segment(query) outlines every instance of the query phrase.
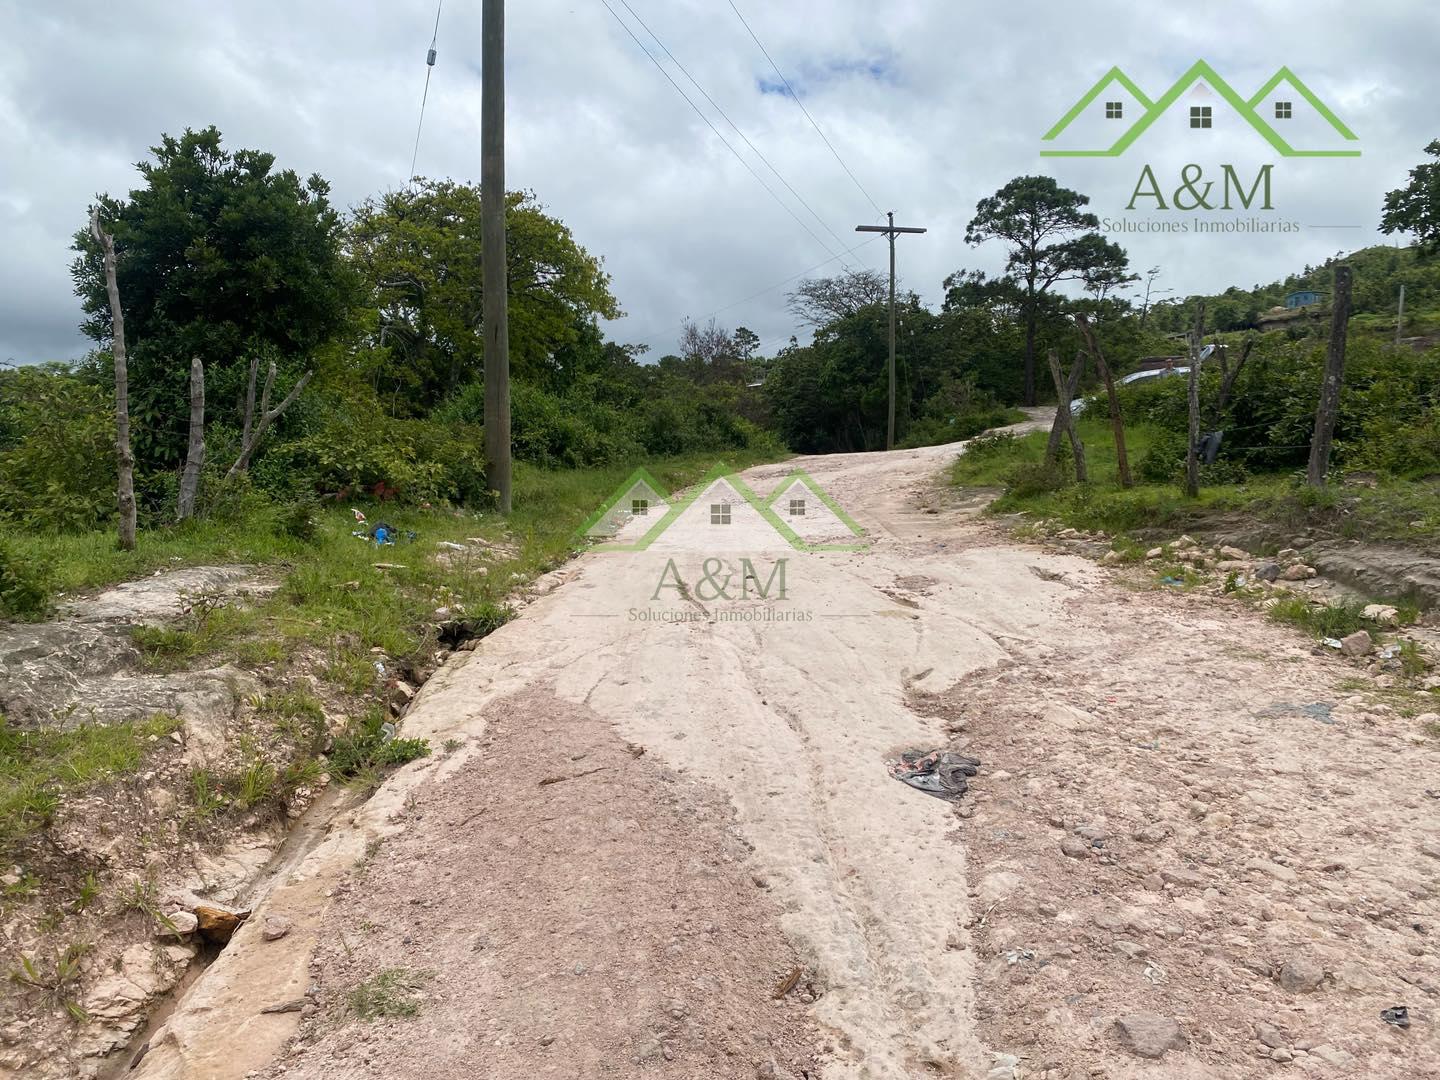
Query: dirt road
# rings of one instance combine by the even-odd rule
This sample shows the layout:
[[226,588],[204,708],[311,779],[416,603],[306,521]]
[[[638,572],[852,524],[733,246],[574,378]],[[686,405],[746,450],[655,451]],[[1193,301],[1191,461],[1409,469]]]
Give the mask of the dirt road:
[[[1440,1076],[1432,1012],[1440,976],[1432,942],[1440,920],[1440,753],[1404,718],[1336,688],[1348,669],[1250,611],[1212,598],[1149,591],[1090,561],[1011,541],[938,487],[955,447],[798,460],[744,474],[762,495],[799,465],[866,530],[866,550],[798,552],[750,521],[683,521],[645,550],[590,553],[556,573],[525,613],[426,684],[405,731],[432,740],[437,756],[401,771],[367,807],[293,868],[153,1041],[138,1077],[602,1077],[1083,1077]],[[903,750],[953,747],[984,762],[955,805],[897,782],[886,768]],[[266,916],[294,924],[281,940],[264,941]],[[1384,1023],[1382,1009],[1408,1005],[1410,1028]],[[290,998],[298,1012],[259,1013]]]

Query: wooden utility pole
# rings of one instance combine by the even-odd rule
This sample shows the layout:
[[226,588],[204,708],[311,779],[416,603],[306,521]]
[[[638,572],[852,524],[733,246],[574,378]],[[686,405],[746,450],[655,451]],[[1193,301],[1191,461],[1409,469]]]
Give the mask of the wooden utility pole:
[[898,234],[924,234],[927,229],[916,227],[899,227],[894,224],[894,211],[887,212],[888,226],[861,225],[856,227],[857,232],[885,233],[889,241],[889,320],[888,343],[888,383],[889,387],[886,450],[894,449],[896,405],[896,268],[895,239]]
[[504,153],[504,0],[482,0],[482,104],[481,127],[482,268],[485,402],[484,433],[488,488],[497,494],[499,512],[509,514],[512,504],[506,241],[506,203]]
[[1352,269],[1347,265],[1338,265],[1335,270],[1331,332],[1327,349],[1326,364],[1307,471],[1307,483],[1313,487],[1324,487],[1327,478],[1334,426],[1337,421],[1340,392],[1342,386],[1353,280]]
[[1188,336],[1190,362],[1188,376],[1188,433],[1186,463],[1186,495],[1192,498],[1199,496],[1199,456],[1200,418],[1199,386],[1202,361],[1201,353],[1204,319],[1204,306],[1202,302],[1198,307],[1195,329]]
[[112,236],[101,228],[99,207],[92,209],[90,225],[91,235],[101,247],[107,294],[112,316],[112,350],[116,403],[117,496],[119,516],[118,545],[124,550],[133,550],[136,545],[136,525],[137,517],[133,483],[134,461],[130,438],[128,404],[128,368],[123,313],[118,289],[116,255]]
[[1129,467],[1125,441],[1123,418],[1111,371],[1104,357],[1093,329],[1085,315],[1077,314],[1076,319],[1088,350],[1100,374],[1106,390],[1116,451],[1118,476],[1121,486],[1128,489],[1134,485]]

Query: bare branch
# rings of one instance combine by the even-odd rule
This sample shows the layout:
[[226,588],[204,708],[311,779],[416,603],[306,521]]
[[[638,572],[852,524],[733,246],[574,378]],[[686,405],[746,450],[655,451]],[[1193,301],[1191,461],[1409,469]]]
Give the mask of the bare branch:
[[275,364],[271,363],[262,398],[262,411],[250,437],[242,442],[241,452],[227,473],[224,482],[228,483],[234,477],[247,469],[254,452],[265,434],[274,421],[280,417],[296,399],[313,376],[313,370],[305,373],[281,402],[273,410],[267,407],[275,375]]
[[242,446],[249,444],[251,440],[252,424],[255,406],[255,394],[259,362],[258,354],[253,356],[250,363],[242,431]]

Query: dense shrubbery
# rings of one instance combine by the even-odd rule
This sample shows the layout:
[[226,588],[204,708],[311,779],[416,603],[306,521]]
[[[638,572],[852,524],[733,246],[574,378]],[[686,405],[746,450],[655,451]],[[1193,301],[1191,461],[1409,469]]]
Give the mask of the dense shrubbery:
[[89,528],[115,510],[114,417],[110,394],[56,367],[42,367],[0,372],[0,522],[12,522],[47,531]]
[[53,592],[52,566],[42,559],[18,557],[8,544],[0,539],[0,618],[36,619],[43,616],[49,611]]
[[[1352,335],[1347,351],[1345,382],[1335,434],[1334,459],[1339,468],[1375,470],[1404,477],[1440,473],[1440,350],[1419,353],[1407,348],[1396,349],[1376,337]],[[1216,416],[1220,371],[1207,365],[1201,380],[1202,430],[1225,430],[1219,460],[1210,470],[1215,482],[1229,482],[1248,473],[1287,471],[1305,466],[1322,377],[1325,348],[1323,341],[1288,341],[1278,334],[1262,339],[1239,377],[1224,416]],[[1158,482],[1176,479],[1176,463],[1183,463],[1188,427],[1187,378],[1169,377],[1132,384],[1119,390],[1126,423],[1151,423],[1165,432],[1138,466],[1141,478]]]
[[978,388],[974,378],[946,379],[940,388],[925,401],[917,418],[911,421],[899,446],[905,448],[943,444],[972,438],[990,429],[1005,426],[1023,419],[1025,414],[1003,404],[992,394]]

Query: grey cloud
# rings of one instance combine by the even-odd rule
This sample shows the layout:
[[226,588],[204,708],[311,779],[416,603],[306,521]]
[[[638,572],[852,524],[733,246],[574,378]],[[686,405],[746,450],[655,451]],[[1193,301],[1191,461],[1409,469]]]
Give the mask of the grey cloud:
[[[1276,166],[1277,213],[1307,222],[1362,223],[1341,235],[1311,229],[1291,238],[1126,236],[1135,266],[1163,265],[1166,285],[1182,293],[1264,281],[1375,239],[1380,201],[1440,132],[1440,68],[1432,62],[1440,15],[1432,5],[1408,2],[1266,6],[1228,2],[1176,10],[1116,2],[1067,4],[1022,0],[1003,5],[901,0],[878,19],[873,3],[821,0],[765,5],[736,1],[880,208],[932,230],[902,244],[904,283],[938,304],[943,277],[961,266],[998,270],[1004,252],[962,242],[975,201],[1017,174],[1045,172],[1090,194],[1100,215],[1120,212],[1139,172],[1139,160],[1081,162],[1039,158],[1039,136],[1104,70],[1117,63],[1148,88],[1164,87],[1201,56],[1245,90],[1283,63],[1293,67],[1362,136],[1363,158],[1353,162],[1283,162]],[[231,145],[273,150],[282,166],[325,175],[345,207],[406,180],[434,11],[430,0],[342,2],[222,1],[200,5],[72,0],[33,5],[8,0],[0,17],[0,356],[27,361],[79,355],[78,306],[68,287],[69,241],[95,191],[125,192],[137,182],[133,166],[162,133],[215,122]],[[597,0],[511,0],[509,17],[510,186],[531,188],[606,264],[627,317],[607,328],[612,336],[669,351],[686,316],[751,326],[772,349],[796,331],[780,289],[734,303],[829,256],[776,205],[666,82]],[[629,2],[841,238],[876,215],[787,97],[760,89],[775,76],[725,2],[633,0]],[[479,0],[446,0],[418,168],[423,174],[478,177]],[[856,251],[852,264],[884,267],[883,242]],[[718,116],[716,126],[746,151]],[[1156,143],[1161,158],[1181,152]],[[1236,160],[1261,160],[1243,147]]]

